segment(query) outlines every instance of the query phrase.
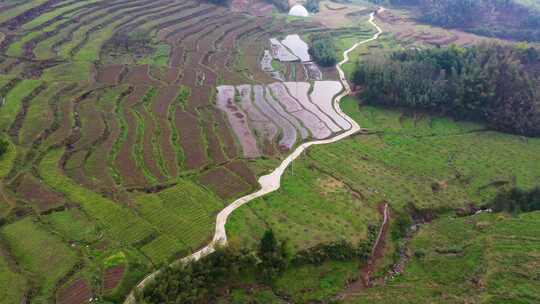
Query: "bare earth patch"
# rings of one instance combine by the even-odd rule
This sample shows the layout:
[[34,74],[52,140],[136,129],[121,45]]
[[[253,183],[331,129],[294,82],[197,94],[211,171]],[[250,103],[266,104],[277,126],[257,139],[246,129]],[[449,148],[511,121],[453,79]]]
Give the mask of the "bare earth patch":
[[125,268],[122,264],[121,266],[117,266],[106,269],[103,276],[103,285],[104,291],[110,291],[116,287],[121,280],[124,274]]
[[80,304],[87,303],[93,296],[92,292],[89,286],[85,280],[79,278],[72,283],[60,289],[57,293],[57,299],[56,303],[61,304]]

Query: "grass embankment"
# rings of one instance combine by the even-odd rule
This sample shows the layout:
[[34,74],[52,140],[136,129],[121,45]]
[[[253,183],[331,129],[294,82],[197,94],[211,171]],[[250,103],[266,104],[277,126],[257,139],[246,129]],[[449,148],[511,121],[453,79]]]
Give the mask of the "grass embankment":
[[420,231],[411,241],[410,250],[412,257],[403,274],[390,281],[383,287],[376,287],[365,290],[361,296],[349,303],[396,303],[397,298],[402,303],[461,303],[465,302],[500,303],[536,303],[540,301],[540,270],[539,263],[540,241],[540,211],[516,216],[500,214],[484,214],[463,218],[442,218],[422,227]]
[[23,99],[31,94],[34,90],[40,86],[41,81],[37,80],[22,80],[13,88],[9,91],[5,97],[5,103],[0,108],[0,130],[6,130],[10,127],[21,107]]
[[[29,217],[4,227],[0,231],[0,236],[5,242],[10,251],[22,269],[33,274],[31,279],[38,288],[36,297],[32,301],[40,302],[50,296],[50,293],[54,291],[56,282],[61,278],[66,275],[77,262],[77,255],[75,251],[70,248],[60,240],[41,228],[32,218]],[[11,276],[17,281],[8,283],[10,286],[14,286],[14,293],[20,288],[24,288],[24,280],[15,274],[0,272],[4,276]]]

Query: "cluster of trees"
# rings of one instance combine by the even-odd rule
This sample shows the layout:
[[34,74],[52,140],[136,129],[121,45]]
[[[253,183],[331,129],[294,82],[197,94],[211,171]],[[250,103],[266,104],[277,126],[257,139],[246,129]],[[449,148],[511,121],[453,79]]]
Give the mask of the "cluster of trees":
[[334,66],[337,62],[338,58],[333,38],[327,33],[320,34],[314,34],[311,38],[310,44],[309,53],[318,64],[325,67]]
[[514,213],[523,212],[529,212],[533,211],[540,210],[540,187],[536,187],[531,190],[527,191],[516,188],[511,189],[500,192],[493,200],[490,206],[495,212],[502,212],[502,211]]
[[329,260],[345,261],[353,259],[358,259],[363,262],[367,262],[378,233],[378,227],[373,225],[368,225],[368,235],[367,239],[362,241],[356,246],[344,240],[339,241],[326,244],[320,244],[297,253],[297,255],[293,258],[291,263],[295,265],[309,264],[313,264],[317,265]]
[[286,242],[277,240],[274,234],[271,230],[266,231],[262,237],[256,251],[240,250],[231,247],[219,248],[212,254],[193,262],[173,267],[169,266],[163,269],[156,279],[146,286],[143,291],[136,294],[137,302],[145,304],[156,303],[212,303],[218,298],[220,287],[226,286],[235,279],[244,275],[252,277],[254,273],[258,281],[263,284],[270,283],[292,265],[296,266],[304,264],[319,264],[328,260],[348,260],[359,257],[362,261],[367,261],[377,234],[377,227],[370,225],[368,239],[355,246],[345,241],[341,241],[329,244],[317,246],[303,251],[292,257],[289,253]]
[[217,299],[219,286],[226,283],[230,279],[255,270],[262,282],[270,281],[285,270],[288,265],[289,257],[285,242],[279,242],[275,237],[273,232],[269,230],[263,235],[257,252],[245,250],[239,250],[229,247],[219,248],[212,254],[192,262],[173,267],[169,266],[163,269],[161,274],[142,291],[136,295],[138,303],[207,303]]
[[421,14],[419,18],[421,21],[445,27],[452,27],[463,28],[472,32],[484,35],[510,39],[533,41],[540,41],[540,12],[533,8],[524,6],[523,4],[513,0],[369,0],[372,2],[380,4],[407,5],[417,6]]
[[308,12],[313,13],[318,13],[320,9],[320,5],[319,0],[307,0],[305,7],[308,11]]
[[443,49],[417,50],[400,51],[387,56],[372,57],[357,66],[353,76],[353,82],[361,87],[361,97],[368,103],[400,107],[408,107],[450,115],[457,119],[478,120],[486,123],[492,128],[500,131],[529,136],[540,136],[540,78],[535,71],[540,64],[540,54],[536,49],[488,44],[469,48],[452,47]]

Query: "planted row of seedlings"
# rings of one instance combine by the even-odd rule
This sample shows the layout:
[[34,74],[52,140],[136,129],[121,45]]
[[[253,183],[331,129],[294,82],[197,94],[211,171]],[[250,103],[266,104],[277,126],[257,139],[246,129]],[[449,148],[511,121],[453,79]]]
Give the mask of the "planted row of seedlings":
[[[55,57],[57,49],[64,44],[69,44],[63,54],[67,56],[70,45],[74,45],[84,37],[84,29],[89,27],[94,23],[111,16],[113,13],[135,7],[145,2],[135,3],[131,3],[124,1],[118,1],[108,5],[81,7],[51,20],[55,20],[54,23],[48,25],[47,28],[53,27],[53,29],[46,31],[38,37],[34,38],[27,43],[25,56],[36,56],[37,59],[42,59]],[[72,22],[75,20],[79,22]]]

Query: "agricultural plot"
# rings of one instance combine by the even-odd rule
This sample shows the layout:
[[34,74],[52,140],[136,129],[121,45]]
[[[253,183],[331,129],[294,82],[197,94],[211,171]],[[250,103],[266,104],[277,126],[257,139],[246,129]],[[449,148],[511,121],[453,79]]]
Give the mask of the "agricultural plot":
[[261,69],[269,74],[273,78],[280,81],[284,81],[284,78],[281,72],[274,69],[272,65],[273,58],[269,51],[265,49],[263,57],[261,59]]
[[243,156],[250,158],[258,157],[260,153],[257,146],[257,142],[249,127],[245,113],[235,105],[235,88],[232,86],[218,86],[218,94],[216,98],[217,105],[219,109],[226,113],[232,128],[237,135],[243,150]]
[[284,40],[281,41],[281,44],[290,50],[295,56],[299,58],[301,62],[307,62],[311,61],[311,58],[308,52],[308,47],[307,43],[302,40],[297,34],[293,34],[295,35],[287,35]]
[[296,56],[289,50],[278,40],[275,38],[271,38],[270,40],[272,56],[278,60],[284,62],[296,61],[300,59]]
[[333,102],[334,97],[343,89],[341,83],[336,81],[316,81],[313,86],[313,90],[310,95],[310,98],[314,104],[315,104],[335,122],[343,129],[348,129],[351,127],[349,122],[348,122],[340,115],[336,112],[334,103]]
[[316,63],[311,61],[311,57],[308,51],[310,46],[297,34],[289,34],[281,41],[276,38],[270,38],[270,50],[265,50],[260,62],[261,69],[271,77],[280,81],[294,81],[298,82],[311,80],[316,81],[323,80],[323,73]]
[[[236,87],[237,95],[233,86],[218,86],[218,108],[227,114],[236,136],[243,146],[254,149],[257,141],[260,148],[261,143],[273,141],[277,131],[279,135],[277,145],[282,150],[290,150],[299,139],[305,139],[309,137],[316,139],[322,139],[327,138],[333,134],[350,128],[350,124],[341,117],[335,110],[333,104],[334,96],[342,90],[340,82],[330,81],[316,81],[310,98],[307,94],[311,88],[309,83],[297,83],[293,82],[281,83],[272,83],[265,87],[258,85],[254,86],[242,85]],[[249,127],[259,139],[256,141]],[[245,157],[249,155],[244,152]]]
[[[12,224],[5,226],[0,230],[0,234],[5,241],[10,251],[23,269],[35,275],[35,282],[39,287],[36,299],[45,299],[50,296],[54,289],[55,284],[57,280],[66,275],[77,262],[77,256],[76,252],[65,244],[59,239],[48,233],[30,218],[27,218]],[[10,284],[4,287],[9,288]]]

